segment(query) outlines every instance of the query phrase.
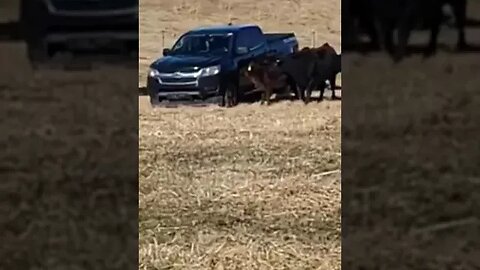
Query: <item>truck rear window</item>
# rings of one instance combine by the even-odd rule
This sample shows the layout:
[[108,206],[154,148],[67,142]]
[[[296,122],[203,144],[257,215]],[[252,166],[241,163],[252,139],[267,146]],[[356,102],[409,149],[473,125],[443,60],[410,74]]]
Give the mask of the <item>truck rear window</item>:
[[255,48],[256,47],[264,43],[265,42],[265,38],[263,34],[259,28],[255,27],[250,27],[252,28],[248,28],[241,30],[237,38],[236,45],[237,48],[241,47],[245,47],[249,49]]

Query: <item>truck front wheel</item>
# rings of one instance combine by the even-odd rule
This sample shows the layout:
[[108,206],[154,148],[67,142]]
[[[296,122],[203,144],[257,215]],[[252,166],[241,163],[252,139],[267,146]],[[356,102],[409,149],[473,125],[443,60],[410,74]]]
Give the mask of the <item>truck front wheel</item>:
[[228,83],[225,88],[223,92],[223,93],[220,106],[225,107],[232,107],[237,105],[238,103],[238,88],[235,84],[231,83]]

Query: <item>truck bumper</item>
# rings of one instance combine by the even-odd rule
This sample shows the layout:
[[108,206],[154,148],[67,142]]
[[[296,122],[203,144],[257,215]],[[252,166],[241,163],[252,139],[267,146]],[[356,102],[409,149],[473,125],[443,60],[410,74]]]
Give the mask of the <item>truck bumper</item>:
[[209,99],[220,95],[220,79],[218,75],[215,76],[203,77],[197,79],[196,81],[187,83],[166,83],[161,80],[161,78],[149,76],[147,80],[147,89],[152,105],[158,104],[163,101],[206,101]]

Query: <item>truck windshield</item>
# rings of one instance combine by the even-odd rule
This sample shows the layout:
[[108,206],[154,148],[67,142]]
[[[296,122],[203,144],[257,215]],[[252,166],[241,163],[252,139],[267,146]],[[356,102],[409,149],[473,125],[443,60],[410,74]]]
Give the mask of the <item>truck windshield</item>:
[[173,54],[191,55],[194,54],[223,54],[229,52],[231,43],[231,34],[214,34],[216,35],[208,34],[199,35],[197,34],[193,34],[191,35],[186,35],[179,39],[174,46],[171,52]]

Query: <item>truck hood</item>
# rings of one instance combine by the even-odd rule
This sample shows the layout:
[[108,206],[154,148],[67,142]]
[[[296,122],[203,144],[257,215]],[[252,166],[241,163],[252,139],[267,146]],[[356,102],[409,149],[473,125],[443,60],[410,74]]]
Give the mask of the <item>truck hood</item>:
[[217,65],[221,63],[223,56],[214,56],[210,55],[200,56],[175,55],[163,57],[157,60],[150,65],[150,67],[155,69],[160,72],[171,73],[169,72],[183,71],[183,70],[187,71],[194,67],[201,68]]

